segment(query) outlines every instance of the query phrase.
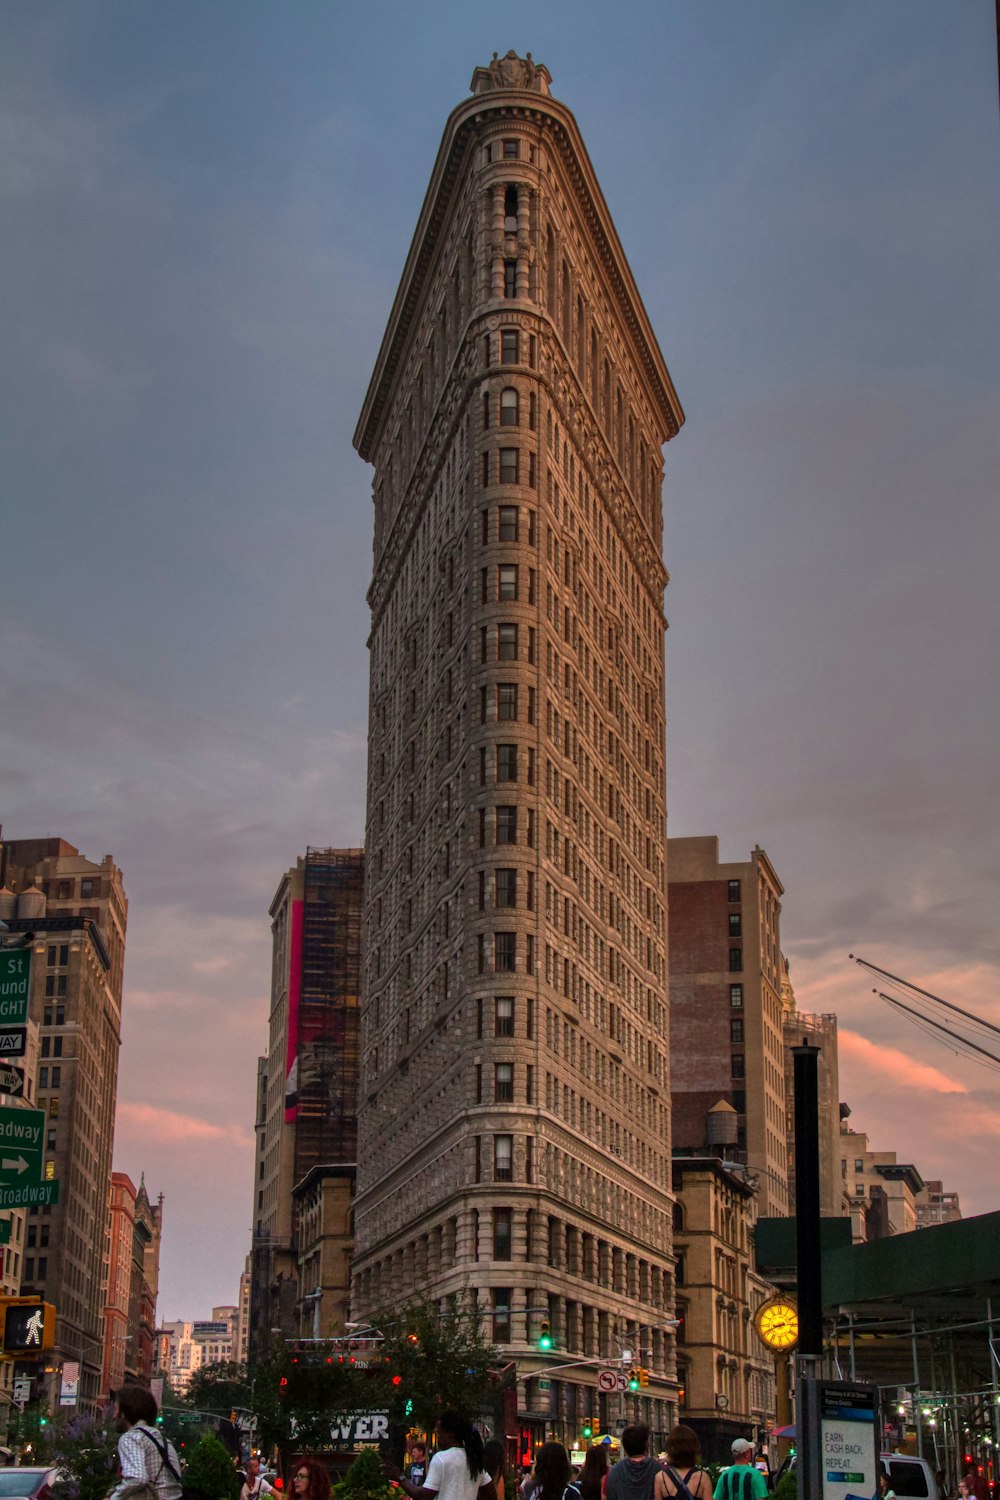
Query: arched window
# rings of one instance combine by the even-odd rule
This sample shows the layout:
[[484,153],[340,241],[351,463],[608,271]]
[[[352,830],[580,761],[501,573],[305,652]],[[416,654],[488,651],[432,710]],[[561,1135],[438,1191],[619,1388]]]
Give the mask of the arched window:
[[673,1225],[674,1232],[684,1232],[684,1210],[681,1202],[674,1202],[672,1211]]
[[519,419],[519,402],[518,393],[515,388],[508,387],[502,390],[500,400],[500,421],[502,426],[517,426]]

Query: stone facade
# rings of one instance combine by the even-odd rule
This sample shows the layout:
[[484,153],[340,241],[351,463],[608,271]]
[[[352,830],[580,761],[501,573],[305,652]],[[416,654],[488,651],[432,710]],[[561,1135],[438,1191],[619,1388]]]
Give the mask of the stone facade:
[[674,1158],[674,1183],[676,1198],[674,1247],[677,1260],[677,1316],[682,1320],[678,1348],[678,1376],[683,1394],[681,1418],[698,1432],[705,1460],[730,1462],[732,1440],[771,1427],[775,1408],[775,1373],[773,1356],[757,1335],[752,1316],[775,1289],[755,1273],[752,1234],[757,1215],[757,1193],[745,1173],[729,1169],[719,1157]]
[[787,1126],[781,991],[780,904],[783,888],[765,852],[758,845],[747,862],[720,862],[718,837],[671,838],[668,843],[671,990],[670,1035],[672,1058],[671,1091],[675,1148],[698,1152],[706,1143],[706,1116],[721,1099],[733,1105],[739,1119],[731,1156],[747,1164],[760,1183],[760,1214],[783,1216],[788,1212]]
[[[419,1290],[443,1305],[475,1296],[524,1377],[547,1364],[639,1351],[653,1378],[648,1395],[627,1404],[664,1432],[676,1411],[673,1334],[663,1326],[673,1307],[666,933],[661,448],[684,418],[571,112],[550,96],[547,70],[511,54],[474,73],[474,97],[451,113],[357,430],[356,447],[375,468],[367,831],[366,972],[352,1314],[358,1320]],[[574,1379],[519,1385],[521,1421],[569,1440],[597,1410],[593,1369]],[[557,1354],[536,1354],[541,1321],[550,1320]]]

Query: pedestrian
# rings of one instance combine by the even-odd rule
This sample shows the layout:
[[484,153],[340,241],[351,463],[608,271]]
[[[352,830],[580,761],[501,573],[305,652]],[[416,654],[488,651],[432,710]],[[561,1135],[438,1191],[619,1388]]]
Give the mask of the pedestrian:
[[292,1500],[330,1500],[331,1489],[329,1475],[323,1464],[314,1458],[305,1457],[298,1460],[293,1468],[292,1483]]
[[410,1460],[406,1467],[406,1476],[411,1484],[423,1484],[427,1474],[427,1447],[422,1443],[410,1443]]
[[127,1384],[118,1391],[116,1427],[121,1434],[118,1443],[118,1458],[121,1477],[107,1500],[127,1500],[130,1495],[139,1500],[138,1490],[143,1489],[147,1492],[140,1500],[180,1500],[182,1489],[179,1458],[173,1446],[156,1428],[158,1409],[156,1401],[149,1389]]
[[895,1500],[895,1493],[891,1487],[889,1475],[884,1463],[880,1465],[878,1477],[878,1500]]
[[520,1500],[527,1500],[535,1484],[535,1467],[533,1463],[529,1465],[525,1465],[519,1489]]
[[567,1450],[561,1443],[553,1441],[543,1444],[536,1455],[535,1468],[535,1482],[529,1500],[580,1500],[580,1492],[577,1486],[571,1482],[571,1467]]
[[410,1500],[429,1500],[437,1494],[441,1500],[496,1500],[496,1488],[484,1466],[484,1443],[478,1431],[456,1410],[443,1411],[436,1424],[437,1450],[431,1459],[422,1485],[417,1485],[404,1477],[396,1465],[384,1460],[382,1470],[386,1477],[395,1480]]
[[712,1500],[712,1485],[708,1473],[698,1465],[700,1446],[698,1435],[691,1427],[681,1424],[674,1427],[668,1435],[665,1466],[656,1479],[655,1500]]
[[768,1493],[767,1481],[753,1463],[754,1445],[745,1438],[736,1438],[732,1444],[733,1464],[721,1472],[715,1487],[713,1500],[765,1500]]
[[493,1481],[496,1492],[497,1500],[505,1500],[504,1447],[502,1441],[497,1438],[491,1438],[484,1444],[484,1466],[485,1470]]
[[605,1500],[608,1470],[608,1460],[607,1449],[603,1444],[589,1447],[586,1454],[578,1485],[582,1500]]
[[623,1456],[610,1470],[606,1488],[607,1500],[653,1500],[657,1476],[662,1472],[658,1460],[650,1456],[650,1428],[644,1424],[636,1424],[625,1428],[621,1436]]
[[239,1500],[258,1500],[262,1497],[276,1493],[274,1487],[260,1475],[260,1462],[258,1458],[252,1456],[248,1461],[243,1483],[240,1491]]

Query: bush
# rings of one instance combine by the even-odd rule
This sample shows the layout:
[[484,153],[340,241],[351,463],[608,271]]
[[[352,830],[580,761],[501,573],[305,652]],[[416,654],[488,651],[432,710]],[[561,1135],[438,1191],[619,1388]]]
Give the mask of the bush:
[[373,1450],[361,1451],[350,1466],[343,1480],[334,1487],[334,1492],[338,1500],[386,1500],[395,1492],[383,1475],[379,1455]]
[[794,1470],[788,1469],[775,1487],[773,1493],[772,1500],[797,1500],[797,1477]]
[[241,1484],[225,1446],[214,1436],[206,1435],[194,1446],[184,1471],[183,1478],[185,1491],[191,1491],[202,1500],[237,1500]]

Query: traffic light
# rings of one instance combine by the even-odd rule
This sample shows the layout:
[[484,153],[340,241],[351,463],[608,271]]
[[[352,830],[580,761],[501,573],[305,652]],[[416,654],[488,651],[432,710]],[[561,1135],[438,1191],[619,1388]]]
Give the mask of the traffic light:
[[540,1351],[550,1351],[553,1347],[553,1343],[551,1331],[551,1323],[547,1320],[542,1320],[537,1346]]
[[640,1388],[640,1378],[638,1369],[633,1369],[630,1375],[628,1383],[628,1388],[630,1392],[637,1392]]
[[640,1386],[645,1389],[649,1384],[649,1370],[643,1367],[639,1371],[639,1376]]
[[34,1297],[0,1298],[0,1318],[2,1322],[2,1349],[4,1353],[31,1355],[52,1347],[55,1340],[55,1306]]
[[583,1426],[582,1433],[584,1439],[589,1440],[592,1436],[592,1425],[588,1422]]

